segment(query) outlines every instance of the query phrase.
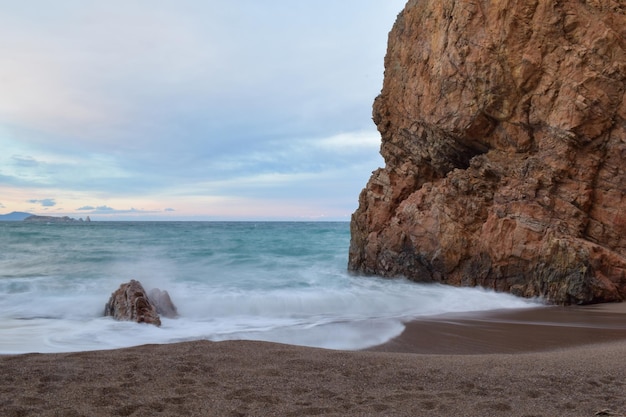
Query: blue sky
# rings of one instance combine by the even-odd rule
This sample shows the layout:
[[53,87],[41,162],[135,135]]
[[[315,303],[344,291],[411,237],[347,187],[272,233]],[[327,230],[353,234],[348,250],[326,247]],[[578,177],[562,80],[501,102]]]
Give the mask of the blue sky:
[[0,0],[0,187],[0,213],[18,211],[106,220],[205,220],[238,219],[347,220],[357,206],[358,195],[372,171],[384,163],[378,153],[380,138],[371,120],[371,104],[381,88],[387,35],[405,0],[192,0],[170,1],[149,0],[92,2],[72,0],[14,2]]

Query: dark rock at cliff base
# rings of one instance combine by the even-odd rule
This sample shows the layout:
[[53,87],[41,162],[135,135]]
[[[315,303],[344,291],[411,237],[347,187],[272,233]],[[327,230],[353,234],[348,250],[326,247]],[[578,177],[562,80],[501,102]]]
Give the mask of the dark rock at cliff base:
[[626,3],[615,0],[514,1],[410,0],[389,34],[383,90],[374,103],[373,118],[382,136],[381,152],[386,166],[375,171],[359,198],[359,207],[352,217],[349,269],[360,273],[407,277],[419,281],[486,287],[528,297],[539,296],[563,305],[626,300]]
[[160,327],[161,321],[156,306],[151,302],[141,283],[135,280],[131,280],[130,282],[122,284],[111,296],[108,302],[105,306],[104,316],[112,316],[115,320],[130,321],[152,324]]

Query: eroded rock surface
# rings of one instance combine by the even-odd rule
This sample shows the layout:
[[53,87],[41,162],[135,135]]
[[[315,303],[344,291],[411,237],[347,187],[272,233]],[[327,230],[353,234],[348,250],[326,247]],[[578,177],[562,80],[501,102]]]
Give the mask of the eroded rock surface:
[[387,276],[403,275],[413,280],[461,285],[478,285],[529,297],[542,296],[555,303],[587,303],[626,300],[626,2],[611,0],[566,0],[560,1],[410,0],[390,31],[383,90],[374,103],[373,117],[382,136],[381,150],[386,166],[375,171],[359,199],[360,206],[352,217],[349,268],[354,271]]
[[161,326],[161,321],[156,306],[151,302],[140,282],[132,279],[130,282],[122,284],[111,296],[105,307],[104,316],[111,316],[117,320],[128,321],[134,321],[140,323],[146,323]]

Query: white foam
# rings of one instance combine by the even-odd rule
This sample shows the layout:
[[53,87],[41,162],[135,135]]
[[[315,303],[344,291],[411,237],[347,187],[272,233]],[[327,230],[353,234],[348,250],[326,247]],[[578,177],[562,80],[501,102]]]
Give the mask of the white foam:
[[54,279],[20,279],[20,286],[9,295],[10,280],[3,280],[0,295],[0,353],[56,352],[110,349],[150,343],[169,343],[192,340],[225,340],[250,339],[336,349],[360,349],[386,342],[403,331],[405,322],[420,317],[452,312],[476,311],[537,306],[538,301],[522,299],[482,289],[417,284],[403,280],[390,280],[371,278],[357,278],[335,272],[332,281],[316,282],[300,278],[297,286],[270,285],[265,288],[246,287],[243,283],[218,285],[200,281],[169,282],[169,291],[181,314],[179,319],[164,319],[161,327],[112,320],[101,316],[104,303],[119,281],[113,285],[113,281],[77,283],[71,293],[65,288],[55,288]]

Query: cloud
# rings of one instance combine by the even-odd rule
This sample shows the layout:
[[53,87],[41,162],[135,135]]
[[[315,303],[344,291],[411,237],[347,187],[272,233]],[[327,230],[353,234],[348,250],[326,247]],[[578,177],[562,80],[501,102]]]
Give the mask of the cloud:
[[[67,190],[97,192],[117,188],[117,192],[121,194],[129,194],[136,193],[138,189],[146,189],[150,187],[150,177],[143,175],[141,166],[130,157],[87,152],[78,152],[72,148],[56,147],[53,140],[48,144],[37,146],[18,142],[21,136],[17,134],[3,134],[0,130],[0,148],[11,151],[22,151],[22,153],[9,156],[0,153],[0,182],[18,187],[26,188],[56,187],[60,185]],[[127,181],[131,177],[135,177],[135,181]]]
[[41,1],[36,8],[14,1],[0,16],[0,132],[0,185],[27,191],[27,195],[56,195],[57,208],[79,207],[78,212],[137,213],[142,209],[119,210],[93,202],[105,202],[115,207],[150,207],[166,217],[164,207],[176,204],[176,214],[184,213],[185,203],[198,196],[234,199],[267,198],[272,204],[298,198],[323,200],[338,195],[344,205],[355,204],[370,172],[382,163],[378,151],[380,139],[371,121],[371,103],[381,88],[387,32],[406,0],[320,0],[312,3],[277,0],[261,3],[249,0],[219,1],[152,2],[145,0],[121,4],[60,0],[53,5]]
[[28,203],[36,204],[40,204],[43,207],[52,207],[56,205],[57,204],[55,200],[56,199],[49,198],[45,198],[47,199],[34,199],[28,200]]
[[15,166],[20,167],[25,167],[27,168],[36,167],[40,164],[37,160],[30,156],[26,156],[15,155],[11,156],[11,160]]
[[381,141],[380,134],[373,129],[366,131],[361,131],[342,133],[318,140],[312,141],[311,146],[319,148],[330,152],[353,153],[364,151],[370,152],[379,148]]
[[0,204],[0,208],[5,208],[5,207],[1,202]]
[[176,210],[172,208],[167,208],[163,210],[166,212],[173,212]]
[[99,214],[103,215],[122,214],[146,214],[157,213],[161,210],[153,210],[139,209],[132,207],[129,209],[116,209],[112,207],[105,205],[96,206],[90,205],[86,205],[75,210],[80,211],[87,212],[87,214]]
[[98,213],[115,212],[119,211],[113,208],[106,205],[97,206],[89,205],[85,205],[75,210],[80,211],[88,211],[93,213],[97,212]]
[[70,14],[47,8],[48,13],[36,15],[26,7],[9,7],[0,21],[0,43],[5,58],[0,57],[3,95],[0,99],[0,113],[12,121],[62,136],[64,141],[78,147],[110,147],[112,142],[124,149],[147,145],[157,139],[170,148],[178,148],[179,141],[166,142],[167,138],[180,135],[188,138],[199,130],[213,129],[216,139],[225,133],[246,138],[251,129],[261,132],[309,131],[313,125],[321,133],[349,123],[369,124],[370,102],[379,91],[388,22],[379,17],[381,9],[399,11],[401,6],[381,6],[375,2],[340,2],[328,1],[295,4],[279,1],[261,5],[247,2],[245,8],[238,2],[190,2],[185,5],[140,2],[128,4],[121,8],[104,3],[74,3]]

